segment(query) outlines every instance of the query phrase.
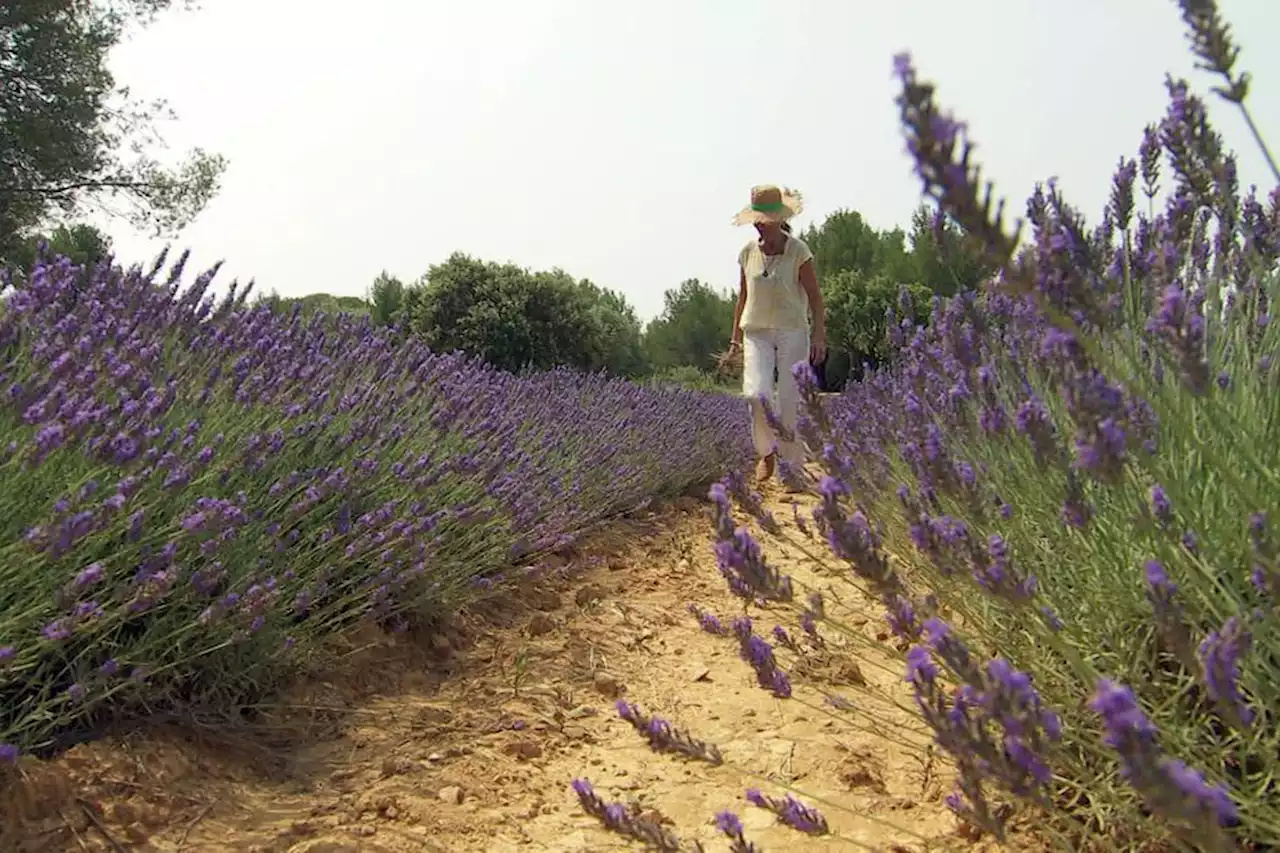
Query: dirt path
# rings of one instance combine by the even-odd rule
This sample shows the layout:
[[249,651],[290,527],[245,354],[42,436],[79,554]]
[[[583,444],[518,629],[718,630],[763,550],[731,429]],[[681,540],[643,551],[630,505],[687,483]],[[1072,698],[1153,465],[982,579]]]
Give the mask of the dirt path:
[[[950,785],[922,763],[926,738],[906,712],[881,710],[882,729],[867,730],[864,718],[830,714],[809,679],[797,678],[794,699],[778,701],[759,688],[732,638],[701,631],[686,607],[694,601],[727,621],[743,611],[728,595],[711,553],[707,503],[688,500],[645,518],[621,522],[573,556],[563,578],[538,581],[476,613],[442,669],[440,639],[430,654],[418,643],[378,638],[365,648],[352,648],[343,671],[305,686],[253,727],[253,738],[233,739],[185,726],[77,748],[56,763],[28,771],[26,840],[0,838],[6,851],[115,850],[349,853],[559,851],[574,853],[640,849],[584,816],[568,783],[585,776],[606,799],[631,803],[671,820],[671,831],[714,852],[729,848],[712,823],[715,812],[734,809],[762,851],[915,850],[930,838],[934,850],[956,843],[955,824],[941,802]],[[719,747],[726,762],[716,767],[655,754],[612,707],[619,696]],[[815,839],[779,825],[772,814],[742,801],[748,786],[782,797],[788,784],[826,815],[834,835]],[[861,675],[907,701],[899,664],[862,655]],[[785,544],[764,539],[770,561],[809,584],[824,586]],[[830,688],[857,704],[875,701],[852,682],[860,676],[847,670],[828,672]],[[871,637],[883,622],[869,610],[851,621]],[[794,619],[752,611],[760,633]],[[922,745],[909,751],[884,735]]]

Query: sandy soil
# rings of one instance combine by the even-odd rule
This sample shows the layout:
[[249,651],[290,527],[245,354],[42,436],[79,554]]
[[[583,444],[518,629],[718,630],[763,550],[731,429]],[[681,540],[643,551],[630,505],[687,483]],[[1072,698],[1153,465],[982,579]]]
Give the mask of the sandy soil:
[[[733,638],[704,633],[686,608],[693,601],[726,620],[742,612],[716,572],[708,504],[688,500],[617,523],[570,554],[551,558],[542,575],[473,609],[450,637],[352,637],[342,665],[308,681],[241,728],[160,721],[145,731],[77,747],[53,763],[27,763],[22,781],[0,788],[0,849],[7,851],[109,850],[355,853],[639,850],[641,846],[605,831],[582,811],[569,787],[572,778],[587,777],[605,799],[621,801],[662,820],[685,841],[701,840],[709,852],[729,849],[712,822],[716,811],[734,809],[762,851],[971,849],[942,803],[950,781],[926,748],[928,739],[907,712],[880,707],[878,729],[858,715],[832,714],[818,690],[834,691],[865,708],[881,690],[907,702],[901,665],[873,648],[856,652],[857,666],[810,662],[791,700],[777,700],[758,687]],[[612,707],[620,696],[720,747],[725,763],[715,766],[656,754]],[[783,797],[788,787],[827,816],[833,834],[813,839],[779,824],[771,813],[743,802],[746,787]],[[766,551],[778,567],[819,588],[831,585],[788,545],[765,537]],[[883,622],[871,608],[849,601],[848,621],[873,639]],[[752,610],[760,633],[795,617]],[[781,519],[793,513],[770,498]],[[795,663],[786,652],[778,652],[785,669]]]

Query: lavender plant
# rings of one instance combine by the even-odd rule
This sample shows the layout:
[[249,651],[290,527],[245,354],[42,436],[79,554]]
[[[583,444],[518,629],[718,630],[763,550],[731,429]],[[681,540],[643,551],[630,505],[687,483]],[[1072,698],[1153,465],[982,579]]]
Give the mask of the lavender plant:
[[[923,718],[956,769],[957,789],[948,801],[966,821],[1004,838],[1013,803],[1038,811],[1045,840],[1070,849],[1141,849],[1165,843],[1196,850],[1268,849],[1280,842],[1280,686],[1280,628],[1274,522],[1280,494],[1280,408],[1272,311],[1280,252],[1280,188],[1241,190],[1235,159],[1209,121],[1207,105],[1181,80],[1167,79],[1168,112],[1139,135],[1137,157],[1120,159],[1099,221],[1091,226],[1052,180],[1037,188],[1013,228],[978,167],[965,125],[947,113],[906,55],[895,59],[902,127],[923,191],[1001,270],[982,291],[936,301],[926,324],[888,318],[894,360],[829,402],[808,391],[799,432],[808,448],[817,504],[812,517],[847,579],[884,605]],[[1179,5],[1199,65],[1220,78],[1219,100],[1242,111],[1274,174],[1280,177],[1246,104],[1250,86],[1231,33],[1212,0],[1181,0]],[[771,571],[759,546],[749,548],[725,498],[741,496],[729,481],[715,493],[721,564],[735,592],[749,599],[792,600],[791,580]],[[795,603],[804,628],[848,632],[835,613]],[[874,714],[874,702],[836,703],[848,714]],[[760,514],[759,501],[738,500],[745,514]]]
[[583,528],[651,498],[708,482],[748,458],[745,403],[727,395],[649,388],[561,370],[519,379],[466,358],[396,341],[353,317],[284,317],[250,306],[235,283],[220,301],[210,291],[215,269],[182,287],[185,255],[164,274],[164,257],[152,269],[74,268],[63,258],[43,258],[0,308],[0,550],[0,757],[52,749],[103,715],[183,703],[228,707],[263,696],[338,630],[370,618],[392,631],[457,607],[496,581],[505,567],[569,545]]

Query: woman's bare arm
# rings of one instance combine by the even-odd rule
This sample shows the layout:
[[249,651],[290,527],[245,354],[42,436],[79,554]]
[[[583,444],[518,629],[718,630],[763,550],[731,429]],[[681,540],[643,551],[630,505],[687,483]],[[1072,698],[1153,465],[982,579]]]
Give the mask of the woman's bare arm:
[[742,337],[742,331],[740,327],[741,316],[744,309],[747,296],[747,288],[745,270],[740,267],[739,285],[737,301],[735,307],[731,339],[731,344],[740,344]]
[[825,307],[812,260],[806,262],[799,268],[799,282],[807,297],[813,319],[813,326],[811,334],[811,357],[815,364],[824,360],[826,353],[826,318]]

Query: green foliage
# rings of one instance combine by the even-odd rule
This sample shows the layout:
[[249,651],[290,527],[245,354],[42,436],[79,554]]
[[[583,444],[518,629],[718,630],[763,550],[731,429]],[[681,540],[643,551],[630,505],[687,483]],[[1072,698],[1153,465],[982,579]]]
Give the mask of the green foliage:
[[634,309],[621,293],[600,287],[584,279],[580,284],[583,298],[588,302],[593,338],[587,343],[592,367],[617,376],[638,377],[648,373],[650,364],[644,341],[643,329]]
[[623,377],[641,377],[649,372],[641,324],[624,296],[586,280],[576,281],[561,271],[533,273],[513,265],[487,263],[456,254],[443,264],[433,267],[421,281],[409,285],[384,270],[373,282],[366,299],[315,294],[287,300],[274,293],[264,298],[277,311],[287,312],[300,303],[304,316],[317,312],[368,314],[376,326],[396,326],[440,351],[461,351],[480,356],[496,366],[513,372],[562,366]]
[[336,298],[326,293],[313,293],[294,300],[300,306],[302,314],[308,316],[321,312],[332,315],[339,313],[339,304]]
[[925,286],[918,284],[903,284],[881,273],[867,274],[852,270],[843,270],[825,278],[823,284],[824,298],[828,313],[828,342],[831,353],[828,359],[828,371],[834,376],[848,376],[851,370],[858,371],[864,361],[879,365],[891,352],[887,337],[886,314],[892,308],[901,319],[899,307],[902,288],[907,288],[912,308],[911,318],[926,317],[930,300],[933,295]]
[[869,225],[858,212],[850,210],[838,210],[827,217],[820,226],[811,226],[801,237],[814,253],[814,264],[825,284],[827,277],[842,272],[850,271],[868,275],[878,273],[899,281],[913,280],[915,271],[913,260],[906,247],[905,236],[900,229],[879,232]]
[[309,317],[318,313],[324,313],[331,316],[346,314],[357,316],[372,314],[372,306],[362,298],[351,296],[335,296],[325,293],[314,293],[299,297],[283,297],[273,291],[257,300],[259,304],[265,304],[276,313],[289,314],[298,306],[303,317]]
[[371,306],[363,298],[352,296],[340,296],[335,298],[338,312],[356,315],[369,314],[371,311]]
[[716,365],[716,355],[728,345],[732,332],[735,295],[726,291],[717,291],[695,278],[682,283],[678,289],[668,290],[664,295],[664,308],[660,316],[651,321],[646,330],[645,341],[651,362],[658,372],[686,365],[708,374]]
[[381,326],[393,326],[403,321],[402,313],[404,310],[406,289],[402,281],[383,270],[370,287],[368,298],[371,316],[375,324]]
[[685,388],[691,390],[737,394],[737,386],[729,383],[716,374],[702,371],[694,367],[686,365],[664,369],[654,374],[646,381],[650,385],[658,389]]
[[921,283],[932,293],[949,296],[962,292],[975,290],[994,273],[994,269],[953,220],[938,216],[926,206],[920,206],[913,215],[911,237],[911,280]]
[[535,272],[514,265],[481,261],[457,252],[441,264],[431,266],[423,280],[405,292],[407,328],[438,352],[461,351],[481,357],[494,366],[511,371],[567,366],[590,371],[606,370],[624,375],[642,372],[645,366],[638,347],[640,329],[633,310],[621,295],[574,279],[562,270]]
[[170,6],[169,0],[121,0],[107,3],[90,0],[18,0],[0,4],[0,80],[0,234],[0,259],[21,251],[22,237],[57,211],[69,215],[89,203],[118,202],[124,207],[109,209],[158,234],[173,231],[190,221],[214,195],[226,165],[224,159],[196,148],[185,162],[170,169],[146,153],[159,141],[155,123],[167,113],[163,103],[142,104],[131,101],[128,91],[118,87],[108,67],[109,52],[134,28]]
[[32,268],[37,259],[41,242],[47,243],[47,250],[51,256],[65,256],[76,265],[91,267],[111,254],[111,238],[95,227],[87,224],[78,224],[70,226],[59,226],[47,235],[29,236],[15,245],[8,260],[17,274],[24,275]]
[[884,319],[887,311],[896,307],[902,286],[908,288],[917,314],[928,316],[926,308],[930,295],[949,295],[976,288],[991,274],[991,269],[969,245],[958,226],[946,219],[940,221],[923,205],[913,213],[910,236],[900,228],[879,231],[868,224],[856,210],[838,210],[804,232],[801,238],[810,246],[826,303],[829,353],[826,371],[827,385],[839,389],[850,374],[859,375],[863,363],[878,364],[887,352]]

